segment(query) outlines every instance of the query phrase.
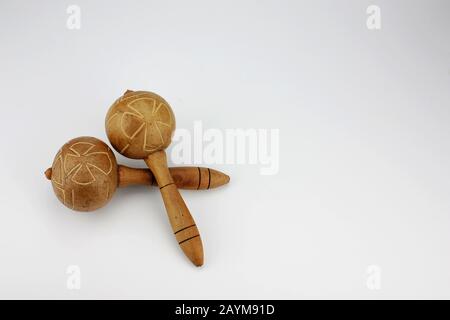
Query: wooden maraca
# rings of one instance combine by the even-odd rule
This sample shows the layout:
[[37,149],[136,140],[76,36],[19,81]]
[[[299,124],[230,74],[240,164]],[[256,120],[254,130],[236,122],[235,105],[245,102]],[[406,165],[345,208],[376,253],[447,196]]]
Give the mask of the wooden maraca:
[[172,228],[179,245],[187,257],[197,266],[201,266],[204,260],[203,247],[200,235],[197,226],[177,188],[169,172],[165,150],[170,144],[175,128],[175,118],[172,110],[168,103],[160,96],[152,92],[127,90],[123,95],[115,101],[108,111],[105,122],[107,135],[113,147],[124,156],[135,159],[143,159],[156,178]]
[[[108,203],[117,187],[125,187],[131,185],[157,185],[150,170],[133,168],[117,164],[116,158],[108,146],[101,140],[91,137],[80,137],[71,140],[62,147],[55,157],[52,167],[45,170],[45,175],[52,183],[55,193],[60,201],[69,208],[79,211],[92,211],[104,206]],[[214,188],[229,183],[229,177],[225,174],[213,169],[196,167],[169,168],[172,177],[178,187],[183,189],[200,190]]]

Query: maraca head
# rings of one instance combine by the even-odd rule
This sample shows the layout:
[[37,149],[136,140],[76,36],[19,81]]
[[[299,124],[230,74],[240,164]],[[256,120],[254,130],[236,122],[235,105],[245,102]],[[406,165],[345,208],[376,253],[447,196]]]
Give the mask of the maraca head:
[[56,155],[52,165],[51,180],[54,191],[58,198],[65,206],[78,211],[91,211],[99,208],[103,206],[110,200],[116,189],[118,182],[117,167],[117,163],[114,155],[110,148],[102,141],[92,137],[80,137],[71,140],[64,145]]
[[175,129],[175,120],[174,115],[170,106],[163,98],[152,92],[140,91],[127,91],[124,95],[115,101],[108,111],[106,118],[106,129],[107,135],[113,147],[124,156],[135,159],[145,159],[149,155],[154,152],[165,149],[171,142],[172,136]]

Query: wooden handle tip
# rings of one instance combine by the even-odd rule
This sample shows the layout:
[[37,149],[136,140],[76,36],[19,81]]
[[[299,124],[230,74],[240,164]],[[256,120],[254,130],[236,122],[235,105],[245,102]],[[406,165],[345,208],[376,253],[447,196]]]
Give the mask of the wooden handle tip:
[[47,179],[50,180],[51,180],[52,174],[52,168],[48,168],[44,173]]
[[185,254],[194,265],[198,267],[202,266],[204,263],[204,255],[202,243],[200,236],[197,236],[188,241],[179,244],[181,248]]
[[215,188],[229,183],[230,179],[230,177],[226,174],[216,170],[212,169],[210,169],[210,188]]

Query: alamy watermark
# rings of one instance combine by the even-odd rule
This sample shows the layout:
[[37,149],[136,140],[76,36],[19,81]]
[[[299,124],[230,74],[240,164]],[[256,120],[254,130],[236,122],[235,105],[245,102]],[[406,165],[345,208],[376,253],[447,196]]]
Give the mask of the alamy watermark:
[[77,30],[81,29],[81,8],[77,5],[71,5],[67,7],[66,12],[68,15],[66,22],[66,27],[70,30]]
[[366,272],[367,274],[366,285],[369,290],[380,290],[381,288],[381,267],[377,265],[370,265],[369,267],[368,265]]
[[175,132],[170,153],[170,157],[173,163],[189,165],[190,164],[203,164],[207,165],[218,164],[243,164],[258,165],[260,174],[263,175],[274,175],[278,173],[279,169],[279,129],[256,129],[252,128],[244,129],[239,128],[233,129],[204,129],[202,121],[195,121],[193,125],[193,130],[189,130],[182,128],[178,128]]
[[380,30],[381,28],[381,10],[379,6],[375,5],[371,5],[367,7],[366,12],[368,15],[366,22],[366,25],[369,30]]
[[66,274],[68,275],[66,282],[66,286],[68,290],[77,290],[81,289],[81,270],[79,266],[77,265],[69,265],[66,270]]

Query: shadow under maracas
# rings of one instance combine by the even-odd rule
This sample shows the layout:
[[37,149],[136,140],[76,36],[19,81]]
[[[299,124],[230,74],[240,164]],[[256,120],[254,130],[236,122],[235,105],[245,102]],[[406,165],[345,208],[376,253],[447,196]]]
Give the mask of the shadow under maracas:
[[[126,187],[132,185],[157,185],[153,175],[149,169],[141,169],[118,165],[115,156],[108,146],[101,140],[91,137],[80,137],[71,140],[62,147],[55,157],[52,167],[45,170],[45,175],[52,183],[56,195],[61,202],[71,209],[79,211],[92,211],[104,206],[108,203],[117,187]],[[218,187],[228,183],[230,179],[228,175],[214,169],[198,167],[177,167],[168,169],[178,188],[194,190],[203,190]]]
[[113,147],[124,156],[135,159],[143,159],[154,175],[160,190],[171,226],[178,243],[185,254],[196,266],[202,266],[204,259],[203,246],[198,228],[183,199],[180,194],[168,168],[165,150],[170,144],[175,128],[175,117],[169,104],[161,97],[155,93],[144,91],[127,91],[115,101],[108,111],[105,122],[106,132]]

